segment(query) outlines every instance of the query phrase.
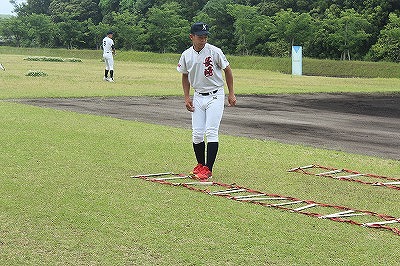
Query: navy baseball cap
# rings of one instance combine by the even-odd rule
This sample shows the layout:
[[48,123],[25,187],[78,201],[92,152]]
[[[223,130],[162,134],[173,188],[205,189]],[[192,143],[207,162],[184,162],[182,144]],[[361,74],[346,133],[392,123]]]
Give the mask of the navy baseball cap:
[[113,31],[109,31],[108,30],[107,35],[112,34],[114,34]]
[[191,34],[197,35],[200,36],[208,35],[210,34],[209,30],[209,26],[206,24],[202,22],[198,22],[194,24],[193,24],[191,28]]

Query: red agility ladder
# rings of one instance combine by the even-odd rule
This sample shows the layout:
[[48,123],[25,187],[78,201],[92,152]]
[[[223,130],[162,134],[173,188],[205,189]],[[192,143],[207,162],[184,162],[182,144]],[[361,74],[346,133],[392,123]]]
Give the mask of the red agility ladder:
[[[323,166],[316,164],[299,167],[288,170],[288,172],[296,172],[311,175],[333,178],[333,179],[342,180],[353,182],[357,182],[363,184],[375,186],[379,186],[388,188],[393,189],[400,190],[400,179],[378,175],[365,173],[366,174],[351,170],[345,169],[340,169],[331,167]],[[380,182],[375,181],[380,178]],[[390,180],[392,182],[386,182]]]
[[400,218],[396,218],[392,216],[377,213],[365,210],[357,210],[342,206],[321,203],[310,200],[302,200],[297,198],[275,194],[270,194],[239,186],[235,184],[226,184],[218,182],[207,181],[203,182],[194,179],[190,176],[186,175],[170,173],[160,173],[158,174],[137,175],[131,177],[153,182],[175,186],[184,187],[191,190],[208,194],[208,195],[224,197],[235,201],[252,203],[266,207],[271,207],[322,219],[327,219],[339,222],[344,222],[365,227],[383,229],[393,231],[396,235],[400,235],[400,229],[393,227],[400,222]]

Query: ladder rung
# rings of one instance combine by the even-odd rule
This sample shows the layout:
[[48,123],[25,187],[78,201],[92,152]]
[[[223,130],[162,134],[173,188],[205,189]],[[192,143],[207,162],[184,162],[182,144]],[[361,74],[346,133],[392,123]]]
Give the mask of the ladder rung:
[[339,176],[333,177],[338,179],[341,178],[351,178],[360,176],[364,176],[364,174],[355,174],[351,175]]
[[251,195],[247,195],[237,196],[233,197],[233,199],[238,200],[249,198],[264,196],[267,194],[249,194]]
[[319,205],[317,204],[308,204],[308,205],[294,209],[292,210],[295,211],[299,211],[309,208],[311,208]]
[[347,214],[354,213],[354,210],[350,210],[346,211],[330,214],[318,217],[323,219],[326,218],[333,218],[340,217]]
[[305,169],[312,168],[316,165],[309,165],[305,166],[293,168],[287,171],[289,171],[290,172],[302,169]]
[[315,175],[319,176],[331,174],[334,174],[339,173],[344,171],[341,169],[337,169],[339,170],[334,170],[330,171],[317,174]]
[[367,226],[382,225],[396,223],[400,223],[400,219],[393,219],[395,220],[391,220],[379,222],[364,223],[363,226]]
[[294,201],[283,203],[275,204],[270,205],[272,206],[281,206],[295,204],[301,203],[304,201],[300,200],[298,201]]
[[176,176],[172,177],[158,178],[151,179],[153,180],[160,181],[172,180],[179,179],[186,179],[191,177],[189,176]]
[[208,193],[212,195],[217,195],[226,194],[235,193],[247,191],[246,189],[228,189],[230,190],[225,190],[213,192]]
[[170,175],[174,173],[170,172],[165,172],[167,173],[162,173],[150,174],[146,174],[140,175],[130,176],[133,178],[150,177],[159,176],[167,175]]
[[172,183],[175,185],[211,185],[215,184],[211,181],[197,181],[199,182],[194,182],[178,183]]
[[[344,214],[336,217],[346,217],[359,216],[368,215],[365,213],[352,213],[348,214]],[[334,217],[327,217],[330,218],[336,218]]]
[[281,197],[269,197],[261,198],[255,197],[257,198],[251,198],[237,199],[240,200],[244,200],[255,201],[270,200],[288,200],[287,198]]
[[392,182],[380,183],[380,182],[372,184],[372,185],[376,186],[387,185],[400,185],[400,181],[398,182]]

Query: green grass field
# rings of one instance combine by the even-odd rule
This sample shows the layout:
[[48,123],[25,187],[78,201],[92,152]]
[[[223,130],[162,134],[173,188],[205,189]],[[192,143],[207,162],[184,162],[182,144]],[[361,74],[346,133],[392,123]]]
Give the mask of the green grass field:
[[[103,64],[91,51],[54,50],[51,54],[40,54],[40,49],[28,54],[16,50],[14,54],[1,54],[0,61],[8,70],[0,72],[0,185],[0,265],[400,265],[399,243],[400,237],[390,232],[320,219],[194,192],[183,188],[167,186],[130,178],[131,175],[169,171],[189,172],[195,163],[188,130],[111,118],[29,106],[12,101],[17,98],[58,97],[169,95],[181,95],[180,76],[175,69],[176,62],[149,54],[149,60],[131,61],[116,58],[116,84],[102,82]],[[376,212],[400,217],[400,193],[394,190],[287,172],[290,168],[314,163],[400,178],[400,161],[268,141],[222,135],[220,149],[214,171],[215,181],[233,183],[262,191]],[[237,94],[301,93],[312,92],[398,92],[399,79],[363,78],[296,77],[266,70],[236,69],[232,64]],[[82,58],[84,62],[36,62],[23,60],[27,55],[56,56]],[[44,71],[49,76],[41,77],[24,76],[29,70]]]

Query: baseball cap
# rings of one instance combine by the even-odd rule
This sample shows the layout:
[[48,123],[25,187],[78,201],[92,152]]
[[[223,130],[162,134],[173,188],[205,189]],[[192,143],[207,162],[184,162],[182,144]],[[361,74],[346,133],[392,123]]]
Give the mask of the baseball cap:
[[113,34],[113,31],[109,31],[108,30],[107,35],[112,34]]
[[209,30],[209,26],[206,24],[202,22],[196,22],[198,23],[194,23],[191,28],[191,33],[195,35],[201,36],[208,35],[210,34]]

